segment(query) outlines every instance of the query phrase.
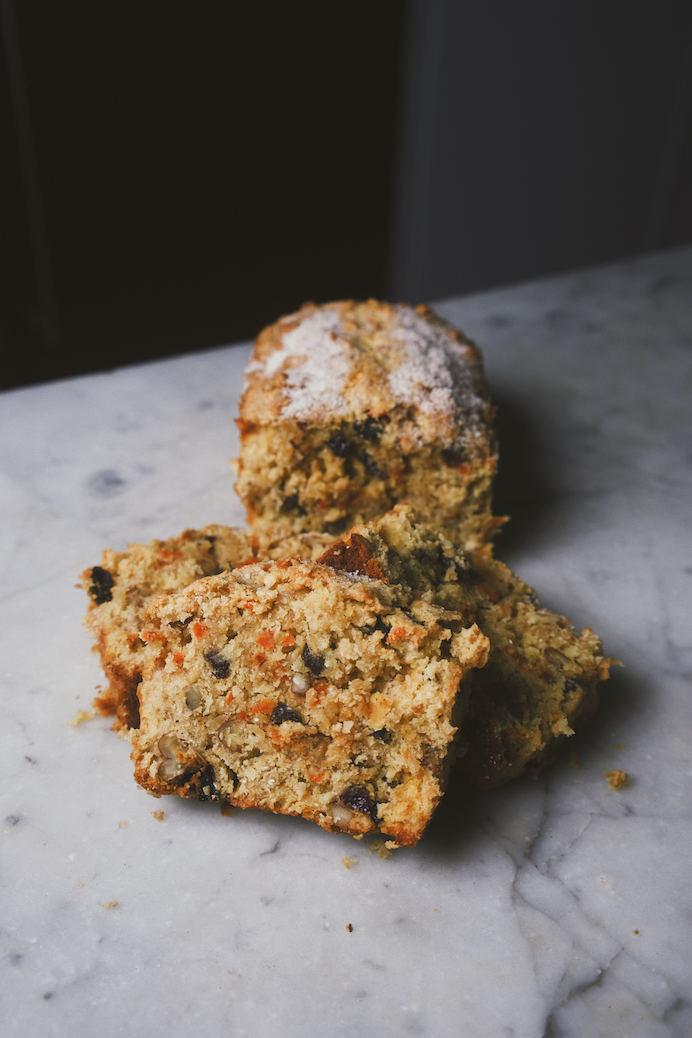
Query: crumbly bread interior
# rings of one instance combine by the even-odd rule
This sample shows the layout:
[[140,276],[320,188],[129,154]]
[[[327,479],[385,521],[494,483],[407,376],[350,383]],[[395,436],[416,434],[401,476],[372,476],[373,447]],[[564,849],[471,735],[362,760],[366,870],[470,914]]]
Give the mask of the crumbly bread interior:
[[346,422],[320,427],[292,424],[255,427],[244,435],[237,490],[246,505],[249,522],[255,527],[282,521],[297,530],[325,530],[336,536],[353,525],[377,517],[403,500],[411,504],[422,521],[442,530],[459,543],[471,548],[487,543],[502,521],[491,514],[491,489],[496,467],[495,458],[470,461],[454,450],[445,450],[440,442],[428,444],[407,454],[401,447],[397,423],[386,418],[366,425],[370,438],[363,438],[363,422]]
[[612,660],[604,658],[601,642],[589,627],[578,634],[566,618],[539,607],[537,593],[486,551],[461,553],[445,537],[415,521],[412,511],[401,505],[376,522],[356,527],[347,537],[330,547],[320,561],[344,571],[376,573],[385,569],[398,575],[398,579],[413,593],[475,620],[490,642],[489,663],[469,676],[471,691],[462,740],[462,754],[459,766],[473,785],[489,789],[549,761],[562,741],[590,719],[597,706],[597,682],[606,678]]
[[147,658],[140,694],[140,728],[130,732],[137,781],[155,795],[173,794],[225,800],[240,807],[251,807],[313,819],[326,829],[359,835],[377,830],[401,846],[418,841],[443,792],[450,748],[467,701],[461,681],[471,668],[482,666],[487,658],[488,640],[461,614],[412,595],[387,577],[352,576],[322,565],[288,559],[253,565],[197,581],[185,590],[153,600],[145,611],[142,637],[158,651]]
[[219,525],[210,525],[198,530],[188,529],[175,538],[151,541],[147,544],[132,543],[125,552],[104,551],[100,565],[87,569],[81,576],[82,586],[89,596],[89,608],[84,624],[95,639],[109,687],[94,702],[104,714],[115,714],[115,729],[126,730],[139,725],[139,704],[137,690],[148,645],[140,636],[142,612],[151,598],[166,592],[180,590],[199,578],[256,561],[289,555],[312,560],[323,552],[333,538],[315,533],[298,535],[287,526],[269,527],[255,533]]
[[319,307],[310,304],[267,329],[258,338],[248,370],[240,414],[241,447],[236,488],[253,527],[283,521],[297,530],[323,530],[337,535],[355,524],[377,517],[400,501],[409,501],[422,521],[442,530],[459,543],[473,548],[487,542],[502,521],[491,513],[491,486],[497,462],[493,417],[479,351],[464,336],[425,307],[392,306],[370,300],[366,303],[341,302]]

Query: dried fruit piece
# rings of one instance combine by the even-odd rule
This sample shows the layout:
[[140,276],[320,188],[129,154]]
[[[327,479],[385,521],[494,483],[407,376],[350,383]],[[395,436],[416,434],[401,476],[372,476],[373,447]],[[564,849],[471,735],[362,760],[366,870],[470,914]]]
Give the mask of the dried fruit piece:
[[94,566],[90,572],[91,583],[88,593],[96,605],[100,605],[105,603],[111,601],[114,582],[112,574],[107,570],[100,566]]
[[321,674],[325,665],[325,660],[324,656],[318,653],[312,653],[306,642],[301,654],[302,659],[308,669],[316,676]]
[[353,785],[348,787],[341,795],[341,802],[348,808],[353,811],[368,815],[376,819],[376,806],[369,792],[362,786]]
[[302,722],[301,716],[284,702],[279,702],[271,714],[271,719],[272,723],[279,725],[287,721]]
[[390,421],[389,416],[382,416],[378,419],[369,414],[364,421],[358,421],[354,422],[354,431],[362,438],[371,442],[379,442],[384,430],[384,425]]
[[222,680],[228,677],[230,669],[230,661],[223,653],[216,650],[210,650],[204,654],[205,658],[211,667],[215,677]]
[[329,439],[327,444],[332,453],[338,457],[343,458],[349,454],[350,448],[349,442],[341,432],[337,432]]

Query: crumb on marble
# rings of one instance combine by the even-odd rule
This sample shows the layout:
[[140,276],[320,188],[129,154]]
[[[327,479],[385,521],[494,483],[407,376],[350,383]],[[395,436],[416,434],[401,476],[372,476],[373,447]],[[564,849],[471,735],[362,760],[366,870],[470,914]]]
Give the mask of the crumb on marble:
[[232,813],[232,807],[228,801],[222,801],[220,808],[220,812],[222,816],[227,817],[231,817]]
[[116,900],[112,900],[114,901],[108,901],[104,903],[103,902],[103,907],[107,909],[112,909],[118,906],[118,901]]
[[[375,838],[372,842],[369,848],[369,854],[377,853],[380,858],[384,860],[391,855],[391,849],[390,847],[391,841],[386,841],[382,838]],[[391,847],[395,846],[393,843]]]
[[83,882],[79,881],[77,884],[77,888],[83,888],[84,884]]
[[575,734],[574,729],[569,724],[566,717],[563,716],[552,725],[552,731],[554,736],[564,735],[568,737]]
[[125,829],[127,826],[127,822],[124,820],[122,820],[118,822],[118,829]]
[[97,713],[96,709],[92,709],[90,710],[78,710],[74,718],[67,722],[68,727],[69,726],[75,727],[95,717]]
[[625,772],[619,769],[613,770],[605,770],[604,774],[611,789],[618,790],[628,785],[629,783],[629,775]]
[[637,929],[635,929],[632,931],[634,935],[640,935],[640,931]]
[[346,926],[346,930],[349,932],[353,932],[354,928],[352,924],[350,923],[349,922]]
[[342,864],[346,869],[350,869],[353,865],[357,864],[357,859],[348,857],[349,856],[344,856],[341,860]]
[[156,810],[151,812],[153,818],[160,822],[164,819],[164,810]]

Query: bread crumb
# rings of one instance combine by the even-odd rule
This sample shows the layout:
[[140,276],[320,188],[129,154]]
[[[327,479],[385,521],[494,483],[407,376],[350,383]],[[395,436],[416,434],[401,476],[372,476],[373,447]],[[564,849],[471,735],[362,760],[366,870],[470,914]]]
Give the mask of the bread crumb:
[[634,935],[640,935],[640,931],[637,929],[635,929],[632,931]]
[[152,817],[158,821],[163,821],[164,817],[164,810],[156,810],[151,812]]
[[611,789],[618,790],[628,785],[629,783],[629,775],[625,772],[619,769],[614,770],[605,770],[604,774]]
[[232,807],[228,801],[222,801],[220,808],[220,812],[222,816],[227,817],[231,817],[232,813]]
[[346,925],[346,930],[349,932],[353,932],[354,928],[352,924],[350,923]]
[[376,852],[380,858],[384,860],[391,855],[391,849],[389,849],[391,841],[386,841],[381,838],[375,838],[372,842],[369,848],[369,853],[373,853]]
[[111,909],[115,908],[118,904],[118,900],[112,900],[114,901],[110,901],[103,903],[103,907],[107,909]]
[[571,736],[575,734],[574,731],[569,724],[566,717],[563,716],[552,725],[552,732],[556,737],[560,735]]
[[82,723],[95,717],[97,713],[96,709],[92,709],[87,711],[83,710],[78,710],[74,718],[67,722],[67,726],[76,726],[82,724]]
[[350,869],[353,865],[357,864],[357,859],[348,857],[349,856],[344,856],[341,860],[342,864],[346,869]]
[[84,884],[84,883],[80,881],[80,882],[77,883],[77,888],[83,888]]
[[118,829],[125,829],[127,826],[127,822],[124,820],[122,820],[118,822]]

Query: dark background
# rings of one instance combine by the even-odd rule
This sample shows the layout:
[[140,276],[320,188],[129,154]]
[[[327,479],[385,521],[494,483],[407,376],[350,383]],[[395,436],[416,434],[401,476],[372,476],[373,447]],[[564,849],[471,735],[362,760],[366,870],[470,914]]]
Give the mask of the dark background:
[[65,0],[0,0],[2,55],[0,78],[0,386],[9,387],[245,339],[307,299],[382,296],[418,301],[457,294],[692,241],[692,4],[687,0],[558,4],[544,0],[353,0],[238,3],[233,0],[203,0],[199,3]]

